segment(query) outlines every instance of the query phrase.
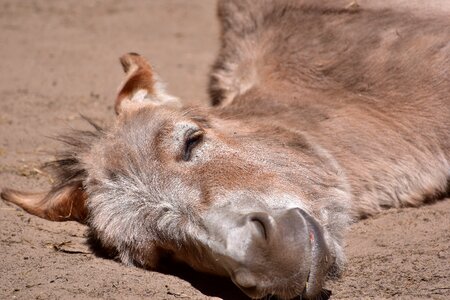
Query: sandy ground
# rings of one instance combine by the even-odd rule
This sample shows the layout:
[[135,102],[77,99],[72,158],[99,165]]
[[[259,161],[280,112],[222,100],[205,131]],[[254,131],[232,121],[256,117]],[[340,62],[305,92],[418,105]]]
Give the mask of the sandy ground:
[[[11,187],[28,190],[43,190],[49,186],[49,178],[39,173],[38,166],[53,157],[48,153],[61,146],[49,138],[72,127],[81,128],[85,126],[79,115],[81,113],[104,125],[113,122],[112,106],[116,87],[123,76],[116,58],[126,52],[133,51],[143,54],[151,60],[160,74],[169,84],[169,91],[190,103],[207,104],[206,86],[208,69],[218,49],[218,25],[215,18],[215,2],[207,0],[171,1],[32,1],[0,0],[0,187]],[[85,244],[85,227],[74,223],[54,223],[36,218],[0,201],[0,298],[43,299],[77,298],[82,299],[133,299],[138,298],[161,299],[206,299],[210,297],[237,299],[243,296],[229,281],[199,274],[180,268],[172,268],[171,275],[128,267],[116,262],[93,255]],[[361,221],[352,226],[347,238],[348,268],[342,279],[327,284],[336,299],[385,298],[425,298],[448,299],[450,292],[450,200],[446,200],[417,209],[412,208],[388,211],[374,218]]]

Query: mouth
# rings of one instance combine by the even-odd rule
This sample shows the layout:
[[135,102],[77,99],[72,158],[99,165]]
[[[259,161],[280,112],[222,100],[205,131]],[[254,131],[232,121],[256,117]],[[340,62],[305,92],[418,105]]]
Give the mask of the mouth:
[[302,298],[306,299],[310,299],[321,296],[320,300],[325,298],[322,297],[329,297],[331,295],[331,291],[322,288],[329,269],[332,263],[332,259],[323,234],[321,227],[316,220],[304,211],[301,209],[301,213],[305,219],[308,225],[311,246],[311,257],[312,257],[309,275],[308,276]]

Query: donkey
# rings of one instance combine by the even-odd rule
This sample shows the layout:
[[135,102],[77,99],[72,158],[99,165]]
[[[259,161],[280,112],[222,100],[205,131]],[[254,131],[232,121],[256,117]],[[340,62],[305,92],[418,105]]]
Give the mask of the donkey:
[[67,144],[67,150],[46,166],[55,172],[57,180],[49,192],[25,193],[8,189],[3,189],[2,198],[37,216],[54,221],[74,220],[87,225],[92,235],[104,249],[117,256],[124,263],[156,270],[162,258],[167,257],[186,263],[196,270],[229,277],[251,299],[273,294],[285,299],[297,296],[312,299],[322,295],[325,278],[339,275],[344,267],[343,238],[346,229],[353,220],[372,215],[390,207],[417,206],[443,196],[447,191],[450,173],[450,21],[445,18],[420,17],[404,12],[356,7],[338,8],[323,4],[305,5],[298,1],[253,1],[235,0],[219,2],[218,13],[222,27],[220,52],[210,74],[211,107],[184,107],[179,99],[167,93],[160,79],[142,56],[131,52],[120,59],[126,75],[115,102],[116,122],[107,130],[95,125],[92,131],[79,131],[60,139]]

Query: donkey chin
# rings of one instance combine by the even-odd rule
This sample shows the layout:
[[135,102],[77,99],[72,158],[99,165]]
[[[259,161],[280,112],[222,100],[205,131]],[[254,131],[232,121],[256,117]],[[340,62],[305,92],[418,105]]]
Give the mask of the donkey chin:
[[274,295],[283,299],[288,299],[301,295],[303,299],[309,299],[317,297],[322,291],[323,284],[333,262],[333,259],[325,240],[322,228],[314,218],[300,208],[289,208],[276,210],[229,214],[224,214],[224,210],[210,212],[205,225],[208,233],[207,239],[201,243],[208,248],[209,258],[215,269],[215,273],[222,273],[229,276],[234,283],[249,297],[256,299],[269,295]]

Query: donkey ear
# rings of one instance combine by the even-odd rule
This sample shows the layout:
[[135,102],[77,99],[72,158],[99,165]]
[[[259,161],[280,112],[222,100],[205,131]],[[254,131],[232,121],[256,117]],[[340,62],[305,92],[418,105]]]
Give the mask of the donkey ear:
[[126,76],[118,90],[118,95],[115,102],[115,108],[116,114],[120,114],[124,110],[131,108],[137,108],[148,105],[167,105],[176,107],[180,107],[181,104],[177,98],[166,93],[163,83],[159,79],[157,75],[145,58],[135,53],[128,53],[119,58]]
[[22,208],[29,213],[48,220],[55,221],[75,221],[85,224],[87,217],[87,212],[86,205],[87,195],[80,181],[63,186],[57,187],[46,193],[25,193],[9,189],[4,189],[1,194],[1,196],[4,200],[15,204]]

